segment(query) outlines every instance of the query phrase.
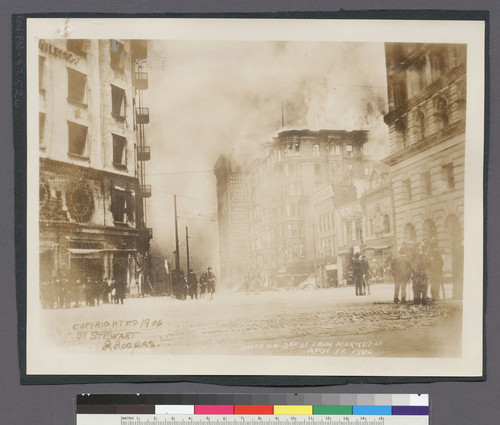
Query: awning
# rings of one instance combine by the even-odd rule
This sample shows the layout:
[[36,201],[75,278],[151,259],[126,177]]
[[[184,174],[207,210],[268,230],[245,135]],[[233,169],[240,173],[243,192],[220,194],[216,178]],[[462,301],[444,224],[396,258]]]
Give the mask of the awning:
[[66,249],[71,253],[73,254],[80,255],[91,255],[100,253],[105,252],[118,252],[135,253],[138,251],[135,249],[112,249],[114,248],[108,249],[85,249],[71,248]]
[[332,270],[336,270],[338,269],[337,264],[329,264],[325,265],[325,270],[329,271]]
[[73,254],[80,255],[88,255],[97,254],[103,251],[100,249],[84,249],[72,248],[68,248],[68,251]]

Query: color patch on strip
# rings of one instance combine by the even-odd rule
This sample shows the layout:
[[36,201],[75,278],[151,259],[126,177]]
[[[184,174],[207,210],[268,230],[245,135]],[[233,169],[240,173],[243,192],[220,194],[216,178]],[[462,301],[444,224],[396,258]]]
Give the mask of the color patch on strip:
[[313,406],[313,414],[316,415],[352,415],[353,407],[351,406]]
[[392,415],[392,406],[353,406],[353,415]]
[[274,411],[274,406],[270,405],[234,405],[234,414],[239,415],[253,415],[257,414],[266,415],[273,415]]
[[170,415],[182,414],[193,415],[194,413],[194,405],[156,405],[155,408],[155,414],[172,414]]
[[274,415],[311,415],[313,414],[313,405],[274,405]]
[[232,415],[234,410],[233,405],[194,405],[194,411],[195,415],[201,414],[214,415]]
[[427,406],[393,406],[392,409],[392,415],[429,415],[429,407]]

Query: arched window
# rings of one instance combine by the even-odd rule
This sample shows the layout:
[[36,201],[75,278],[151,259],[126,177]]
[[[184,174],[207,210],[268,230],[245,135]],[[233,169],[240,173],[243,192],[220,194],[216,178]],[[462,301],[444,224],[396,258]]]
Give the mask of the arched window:
[[443,97],[439,97],[436,101],[435,104],[435,115],[436,119],[437,129],[442,129],[448,125],[449,121],[448,105],[446,101]]
[[428,240],[429,240],[433,239],[437,237],[437,231],[435,223],[430,219],[426,219],[424,223],[424,238]]
[[405,241],[411,243],[415,243],[416,241],[416,231],[414,225],[411,223],[407,223],[404,229]]
[[414,119],[414,130],[416,142],[422,140],[425,136],[425,116],[423,112],[419,110],[419,111],[416,112]]

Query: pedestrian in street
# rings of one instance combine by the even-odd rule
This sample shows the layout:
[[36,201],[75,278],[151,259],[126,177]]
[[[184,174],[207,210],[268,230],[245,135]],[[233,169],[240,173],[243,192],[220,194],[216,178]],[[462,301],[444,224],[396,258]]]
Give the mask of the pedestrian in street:
[[412,274],[412,268],[410,262],[407,257],[404,249],[402,247],[399,252],[399,255],[395,255],[391,262],[391,268],[394,280],[394,303],[398,303],[401,302],[402,304],[406,303],[406,290],[407,284]]
[[124,279],[119,279],[116,283],[116,304],[124,304],[125,295],[126,289],[126,283]]
[[191,301],[194,298],[198,299],[198,280],[195,273],[194,274],[193,269],[189,269],[188,275],[187,278],[187,283],[189,296],[191,297]]
[[413,256],[412,269],[413,267],[413,273],[412,277],[413,281],[413,287],[414,303],[417,304],[427,305],[428,276],[427,272],[429,269],[429,257],[427,256],[425,248],[423,244],[421,244],[418,250],[416,250]]
[[355,292],[356,296],[364,295],[363,290],[363,264],[361,259],[361,255],[358,251],[354,255],[352,262],[353,276],[355,287]]
[[208,291],[210,294],[210,300],[214,299],[213,298],[213,294],[215,293],[216,282],[216,278],[215,275],[212,271],[212,267],[208,267],[207,276],[208,287]]
[[443,287],[443,298],[445,298],[444,288],[443,283],[443,266],[444,264],[442,256],[434,241],[430,246],[428,253],[430,260],[430,283],[431,297],[433,301],[440,300],[440,291]]
[[200,298],[203,298],[206,291],[207,283],[207,281],[206,272],[202,272],[199,281],[200,294]]
[[364,295],[369,294],[371,294],[369,283],[371,276],[371,272],[368,261],[365,256],[362,254],[360,256],[360,260],[362,264],[363,274],[363,293]]

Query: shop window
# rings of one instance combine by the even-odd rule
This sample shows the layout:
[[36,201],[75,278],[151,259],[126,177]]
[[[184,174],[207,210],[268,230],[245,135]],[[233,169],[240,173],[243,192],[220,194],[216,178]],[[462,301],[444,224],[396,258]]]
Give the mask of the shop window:
[[116,40],[110,40],[110,65],[112,69],[119,70],[124,70],[124,45]]
[[118,118],[124,118],[125,116],[126,101],[125,94],[125,90],[121,88],[111,85],[112,107],[112,115]]
[[87,76],[84,74],[72,69],[68,68],[68,101],[82,104],[86,104],[87,100],[86,98],[87,84]]
[[71,122],[68,122],[68,154],[83,157],[87,157],[87,140],[88,128],[85,126]]
[[88,40],[78,39],[68,39],[66,43],[67,45],[67,50],[80,56],[85,57],[87,56],[88,44]]
[[126,150],[127,141],[124,137],[113,134],[112,136],[113,142],[113,164],[115,167],[124,168],[126,167],[126,158],[127,148]]

